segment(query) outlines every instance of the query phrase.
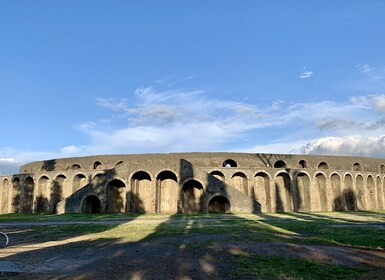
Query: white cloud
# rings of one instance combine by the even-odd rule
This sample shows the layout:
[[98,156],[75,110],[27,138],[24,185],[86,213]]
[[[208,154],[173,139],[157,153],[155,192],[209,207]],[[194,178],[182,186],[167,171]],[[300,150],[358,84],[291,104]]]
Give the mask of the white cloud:
[[[274,129],[278,127],[287,128],[294,126],[326,132],[331,131],[345,131],[349,133],[360,130],[370,130],[374,133],[385,126],[385,120],[377,117],[375,113],[381,103],[373,101],[378,99],[382,102],[383,97],[379,95],[361,96],[351,98],[344,103],[326,101],[311,103],[302,103],[286,104],[282,101],[273,101],[270,105],[261,107],[243,102],[207,98],[203,91],[170,90],[160,91],[153,87],[136,89],[136,100],[131,101],[100,98],[97,101],[99,105],[111,109],[121,116],[114,120],[126,120],[115,129],[111,129],[91,122],[92,125],[79,126],[89,136],[91,140],[89,145],[73,148],[76,153],[130,153],[222,150],[225,144],[233,146],[241,146],[244,135],[251,132],[257,133],[258,129],[269,128]],[[299,150],[299,146],[295,145],[295,149],[287,150],[287,146],[279,144],[268,144],[251,148],[254,152],[258,149],[276,151]]]
[[299,77],[301,79],[309,78],[312,77],[313,73],[313,71],[305,71],[301,73]]
[[0,158],[0,175],[17,173],[19,168],[19,164],[17,160],[14,158]]
[[[124,99],[98,98],[96,101],[99,106],[109,109],[108,118],[86,122],[77,126],[88,138],[88,143],[84,145],[69,145],[53,151],[30,151],[0,148],[0,153],[4,159],[0,169],[0,173],[9,173],[9,170],[16,170],[20,165],[30,161],[43,160],[54,158],[100,154],[178,152],[191,151],[219,151],[230,150],[252,152],[285,153],[297,153],[301,151],[309,153],[357,154],[370,156],[381,151],[379,147],[375,152],[367,144],[365,150],[353,145],[355,138],[342,138],[348,135],[355,135],[364,132],[366,136],[375,137],[383,133],[385,126],[385,95],[375,95],[355,96],[343,102],[322,101],[318,102],[287,103],[282,100],[274,101],[269,104],[251,104],[244,101],[235,101],[209,98],[203,91],[191,91],[180,89],[161,91],[153,87],[137,89],[132,100]],[[262,144],[259,135],[267,130],[279,132],[273,141]],[[326,135],[340,136],[335,138],[323,138]],[[313,141],[297,140],[299,139],[319,139]],[[371,142],[381,147],[375,140]],[[11,157],[14,161],[4,160]],[[361,140],[365,144],[369,140]]]
[[375,109],[380,112],[385,113],[385,95],[377,95],[372,97],[372,104]]
[[365,73],[372,72],[373,70],[373,68],[368,64],[364,64],[366,65],[356,65],[356,67],[359,71],[361,73]]
[[327,137],[316,139],[312,141],[302,148],[303,153],[307,154],[328,155],[341,155],[375,157],[381,158],[385,157],[385,135],[378,136],[372,137],[367,137],[359,135],[347,135],[349,136],[337,137]]

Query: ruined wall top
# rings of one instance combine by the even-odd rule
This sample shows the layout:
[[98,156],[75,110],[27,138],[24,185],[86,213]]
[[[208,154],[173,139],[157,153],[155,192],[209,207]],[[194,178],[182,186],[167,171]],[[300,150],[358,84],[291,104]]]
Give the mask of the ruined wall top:
[[385,159],[357,157],[335,156],[298,155],[288,154],[231,153],[219,152],[221,153],[181,153],[159,154],[136,154],[106,155],[79,157],[54,159],[29,163],[20,167],[20,174],[56,171],[73,171],[80,170],[89,171],[98,169],[103,170],[129,165],[154,166],[154,165],[167,166],[179,165],[181,160],[186,160],[198,168],[218,168],[227,167],[250,168],[263,168],[310,169],[319,169],[342,170],[359,171],[378,172],[385,173]]

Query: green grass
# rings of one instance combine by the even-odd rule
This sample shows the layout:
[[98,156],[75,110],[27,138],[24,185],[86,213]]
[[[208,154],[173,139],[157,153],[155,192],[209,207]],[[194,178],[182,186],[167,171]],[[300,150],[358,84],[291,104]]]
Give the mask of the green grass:
[[302,259],[292,259],[280,257],[260,256],[261,255],[241,253],[243,254],[233,255],[229,260],[234,269],[234,274],[241,279],[243,278],[264,279],[304,279],[357,279],[369,270],[367,268],[359,267],[351,267],[339,265],[335,265],[316,263]]
[[[121,239],[125,241],[138,241],[144,239],[151,239],[163,236],[193,234],[226,234],[235,240],[240,240],[258,242],[282,242],[307,244],[362,246],[377,248],[385,248],[385,212],[339,212],[317,213],[291,213],[260,215],[245,214],[241,215],[174,215],[148,214],[144,215],[126,214],[100,214],[96,215],[76,214],[53,215],[41,214],[6,214],[0,215],[0,222],[75,221],[100,221],[100,224],[88,225],[84,224],[54,225],[30,228],[34,232],[40,231],[48,238],[63,238],[77,235],[92,234],[94,238],[108,238]],[[114,219],[116,224],[106,223]],[[143,223],[133,222],[142,220]]]
[[[287,213],[263,215],[244,214],[240,215],[172,215],[150,214],[143,215],[123,214],[106,214],[94,215],[76,214],[54,215],[30,214],[10,214],[0,215],[0,222],[71,221],[100,221],[95,224],[54,224],[19,227],[14,227],[10,233],[10,238],[18,237],[19,244],[63,240],[67,241],[62,246],[66,248],[86,248],[105,247],[119,243],[125,243],[147,241],[164,237],[182,237],[167,239],[166,244],[177,247],[181,250],[199,250],[207,248],[211,250],[219,245],[237,241],[250,242],[263,242],[331,245],[336,246],[361,246],[385,249],[385,211],[374,212]],[[371,273],[375,270],[362,267],[351,267],[312,262],[308,260],[288,258],[264,256],[242,252],[237,254],[228,251],[225,263],[229,268],[230,278],[263,279],[365,279],[368,269]],[[195,235],[192,239],[186,241],[182,236]],[[75,240],[70,238],[85,236],[84,240]],[[109,222],[114,219],[114,223]]]

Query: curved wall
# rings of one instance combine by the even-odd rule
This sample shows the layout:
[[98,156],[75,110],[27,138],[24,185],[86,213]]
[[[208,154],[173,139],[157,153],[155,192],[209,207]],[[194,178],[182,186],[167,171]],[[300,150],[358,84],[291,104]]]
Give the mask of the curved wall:
[[112,155],[57,159],[30,163],[21,167],[18,175],[0,176],[0,213],[24,212],[71,213],[124,213],[128,212],[145,213],[167,213],[222,212],[243,213],[247,212],[266,213],[289,211],[335,211],[384,209],[385,199],[385,160],[381,159],[351,157],[228,153],[180,153],[176,154]]

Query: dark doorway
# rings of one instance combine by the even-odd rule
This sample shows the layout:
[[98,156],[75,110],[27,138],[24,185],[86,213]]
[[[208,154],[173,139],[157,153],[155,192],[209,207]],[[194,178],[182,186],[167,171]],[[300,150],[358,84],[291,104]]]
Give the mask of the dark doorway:
[[209,213],[229,213],[230,208],[230,204],[227,198],[223,196],[214,196],[210,201],[208,207]]
[[82,207],[82,213],[93,214],[100,214],[101,212],[101,204],[99,198],[93,195],[89,195],[91,196],[88,196],[84,199]]

